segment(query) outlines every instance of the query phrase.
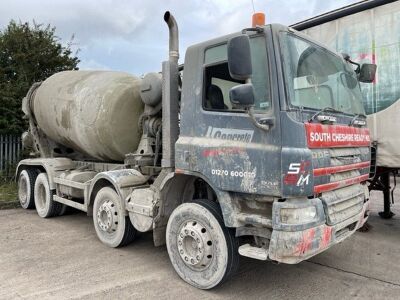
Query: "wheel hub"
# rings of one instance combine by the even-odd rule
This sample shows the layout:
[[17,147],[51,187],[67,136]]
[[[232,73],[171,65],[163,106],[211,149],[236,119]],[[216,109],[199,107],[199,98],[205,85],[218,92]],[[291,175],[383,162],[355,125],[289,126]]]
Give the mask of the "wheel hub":
[[38,188],[38,199],[37,203],[40,209],[46,209],[46,204],[48,200],[47,199],[46,193],[46,189],[44,185],[42,184],[40,184]]
[[185,264],[193,268],[198,269],[203,269],[207,267],[210,263],[212,259],[213,255],[213,242],[210,234],[206,227],[196,221],[189,221],[184,224],[179,231],[177,240],[178,246],[178,250],[181,257]]
[[99,226],[102,231],[107,232],[115,232],[118,225],[118,220],[117,216],[118,214],[116,210],[115,204],[111,201],[107,200],[101,204],[98,210],[97,215],[97,221]]
[[19,198],[22,204],[25,204],[27,201],[27,183],[25,178],[24,177],[20,177],[19,186],[18,192]]

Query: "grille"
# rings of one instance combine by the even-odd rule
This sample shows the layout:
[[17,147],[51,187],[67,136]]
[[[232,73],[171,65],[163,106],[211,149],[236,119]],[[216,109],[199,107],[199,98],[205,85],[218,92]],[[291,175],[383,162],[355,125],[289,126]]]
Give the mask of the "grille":
[[361,185],[358,184],[323,193],[320,198],[322,201],[327,219],[328,225],[334,225],[344,221],[356,215],[362,211],[364,200],[364,191]]
[[[332,148],[315,150],[313,154],[314,180],[314,192],[317,194],[321,193],[320,198],[322,201],[327,219],[327,225],[335,225],[355,216],[362,211],[365,197],[364,192],[364,187],[358,183],[362,180],[366,180],[370,171],[369,165],[370,159],[370,154],[369,147],[357,147],[351,148]],[[324,174],[324,169],[329,171]]]
[[[361,180],[365,180],[369,177],[370,155],[369,147],[361,147],[359,148],[337,148],[319,149],[313,151],[314,184],[314,192],[318,193],[340,188],[348,185],[357,183]],[[355,179],[354,183],[351,179]]]
[[362,162],[363,161],[368,160],[369,149],[367,148],[339,148],[337,149],[329,149],[330,162],[331,166],[337,166],[349,164]]

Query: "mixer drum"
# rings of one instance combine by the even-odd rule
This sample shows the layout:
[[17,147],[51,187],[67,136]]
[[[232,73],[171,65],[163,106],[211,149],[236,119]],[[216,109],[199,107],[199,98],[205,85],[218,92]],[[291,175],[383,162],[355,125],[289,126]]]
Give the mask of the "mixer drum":
[[51,76],[41,84],[31,102],[31,107],[39,128],[50,138],[56,142],[96,159],[104,161],[124,161],[125,154],[136,151],[141,135],[138,124],[139,118],[143,111],[143,105],[140,95],[140,79],[127,73],[106,71],[64,71]]

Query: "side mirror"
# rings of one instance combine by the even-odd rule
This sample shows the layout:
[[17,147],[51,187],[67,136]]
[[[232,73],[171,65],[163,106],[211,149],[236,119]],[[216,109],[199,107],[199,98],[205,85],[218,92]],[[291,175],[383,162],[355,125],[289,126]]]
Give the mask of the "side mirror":
[[254,88],[252,84],[250,83],[245,83],[247,84],[243,84],[232,87],[229,92],[230,100],[232,104],[233,105],[242,108],[248,108],[254,105]]
[[251,56],[249,36],[245,35],[241,35],[231,38],[228,42],[227,48],[228,60],[228,64],[230,75],[233,79],[238,80],[246,80],[251,78],[252,74],[252,69]]
[[365,63],[361,65],[361,66],[359,74],[358,79],[360,82],[368,83],[372,83],[374,81],[376,73],[377,65],[375,64],[371,64]]

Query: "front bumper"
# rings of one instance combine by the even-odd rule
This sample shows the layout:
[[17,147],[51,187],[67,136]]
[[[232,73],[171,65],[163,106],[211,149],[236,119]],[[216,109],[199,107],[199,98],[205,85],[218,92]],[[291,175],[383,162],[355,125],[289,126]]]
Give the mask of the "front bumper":
[[351,236],[355,231],[364,225],[368,218],[369,210],[369,202],[367,199],[363,205],[362,209],[359,213],[344,221],[332,226],[321,224],[306,229],[298,228],[300,230],[285,230],[282,228],[274,229],[272,232],[268,253],[269,259],[282,263],[295,264],[307,259],[321,252]]

